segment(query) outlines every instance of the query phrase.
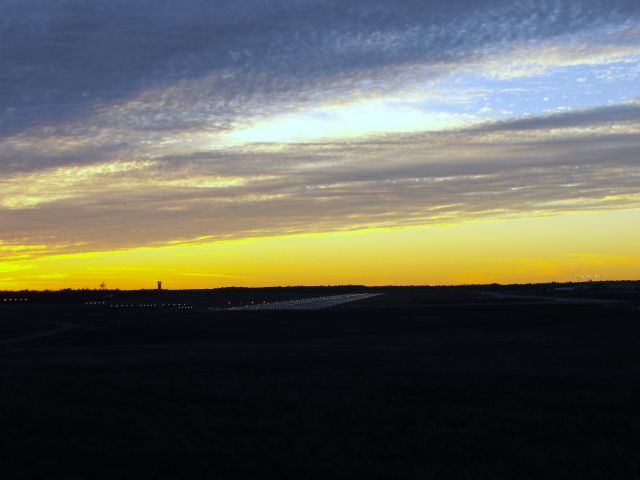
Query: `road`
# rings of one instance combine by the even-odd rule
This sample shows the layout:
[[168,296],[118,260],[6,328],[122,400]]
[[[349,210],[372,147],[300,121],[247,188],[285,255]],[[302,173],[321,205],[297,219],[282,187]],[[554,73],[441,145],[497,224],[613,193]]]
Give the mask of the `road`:
[[346,294],[340,295],[300,299],[294,300],[244,306],[240,307],[234,307],[227,310],[243,310],[241,311],[254,310],[318,310],[332,307],[373,297],[382,294]]

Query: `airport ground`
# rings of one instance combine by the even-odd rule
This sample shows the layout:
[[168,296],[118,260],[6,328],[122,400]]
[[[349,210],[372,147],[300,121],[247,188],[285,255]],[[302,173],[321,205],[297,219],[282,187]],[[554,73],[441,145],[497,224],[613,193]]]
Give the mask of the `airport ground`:
[[[85,304],[96,300],[91,292],[29,297],[30,302],[0,306],[0,412],[1,479],[266,478],[396,478],[531,479],[640,478],[640,288],[634,283],[606,288],[578,289],[562,286],[364,289],[363,293],[384,294],[324,310],[296,311],[246,311],[208,310],[202,293],[169,293],[173,305],[186,304],[195,308],[139,306],[170,301],[153,293],[117,294],[106,301],[135,307]],[[214,304],[250,302],[261,293],[264,301],[355,293],[363,289],[278,291],[271,297],[266,291],[217,292]]]

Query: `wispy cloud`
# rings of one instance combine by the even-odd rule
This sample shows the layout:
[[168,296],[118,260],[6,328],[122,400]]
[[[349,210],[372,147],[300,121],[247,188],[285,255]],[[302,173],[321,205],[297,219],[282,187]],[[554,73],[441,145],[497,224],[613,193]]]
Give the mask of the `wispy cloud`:
[[[640,122],[631,122],[628,117],[634,107],[628,106],[554,115],[531,122],[525,119],[486,125],[472,130],[382,137],[368,141],[325,144],[289,144],[280,151],[223,151],[200,152],[190,157],[160,159],[132,176],[130,171],[90,171],[74,185],[75,180],[37,192],[40,206],[27,201],[39,185],[47,183],[45,172],[41,180],[32,181],[23,198],[16,191],[3,198],[3,205],[13,202],[2,216],[10,242],[27,238],[31,242],[43,242],[52,237],[59,241],[83,241],[86,249],[126,247],[200,237],[213,240],[272,234],[450,222],[486,216],[559,213],[565,211],[639,207],[640,203],[640,167],[637,156],[640,146]],[[626,124],[625,131],[615,132],[620,123]],[[613,121],[617,112],[622,122]],[[127,235],[113,235],[114,229]],[[71,198],[74,193],[84,197]]]
[[6,68],[0,76],[0,242],[0,257],[7,259],[56,252],[121,248],[188,241],[195,238],[222,239],[276,234],[451,222],[486,216],[551,214],[568,210],[638,208],[640,132],[640,8],[636,1],[552,1],[548,2],[474,1],[297,0],[218,2],[78,1],[25,0],[4,2],[0,7],[0,53]]

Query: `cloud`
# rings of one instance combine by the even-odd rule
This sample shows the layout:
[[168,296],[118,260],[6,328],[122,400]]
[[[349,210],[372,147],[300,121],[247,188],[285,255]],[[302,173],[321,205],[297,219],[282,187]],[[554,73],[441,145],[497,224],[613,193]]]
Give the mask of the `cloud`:
[[637,124],[640,120],[640,104],[636,103],[623,104],[599,107],[593,109],[570,111],[532,117],[513,119],[507,121],[490,123],[469,129],[470,131],[485,132],[510,132],[532,130],[542,130],[580,128],[608,125],[623,126],[627,124]]
[[122,178],[122,173],[149,168],[154,163],[150,162],[115,162],[90,166],[61,167],[34,173],[10,175],[0,180],[0,207],[12,209],[30,207],[75,197],[83,192],[87,192],[87,185],[91,194],[96,192],[95,184],[118,177]]
[[340,1],[283,0],[263,2],[257,0],[223,1],[186,0],[179,2],[104,0],[85,2],[77,0],[12,0],[0,5],[0,53],[6,70],[0,78],[0,131],[15,132],[29,127],[85,116],[97,108],[126,100],[154,88],[167,88],[181,81],[214,77],[216,96],[223,99],[220,107],[233,109],[235,103],[266,95],[270,97],[317,89],[318,84],[353,87],[359,81],[393,79],[390,69],[416,64],[437,66],[498,52],[515,43],[542,41],[638,19],[640,11],[635,0],[601,2],[587,1],[514,2],[493,0],[477,1],[360,0]]
[[[190,156],[159,158],[152,164],[116,164],[100,171],[87,166],[70,176],[68,171],[55,171],[55,182],[47,182],[47,177],[12,179],[16,186],[0,199],[11,209],[0,211],[0,218],[7,229],[3,236],[8,244],[68,244],[73,251],[119,248],[205,239],[214,240],[278,234],[452,222],[488,216],[552,214],[567,211],[640,207],[640,169],[637,156],[640,146],[640,118],[622,133],[611,132],[609,122],[629,121],[633,104],[556,115],[526,123],[524,119],[490,125],[475,130],[386,136],[377,139],[327,144],[289,144],[276,151],[254,149],[201,152]],[[564,128],[565,134],[550,138],[542,133]],[[584,128],[589,135],[574,138]],[[18,191],[19,184],[28,184],[26,191]]]
[[7,0],[0,7],[0,52],[5,68],[0,74],[0,235],[0,258],[16,258],[58,253],[290,233],[450,222],[499,215],[538,215],[586,209],[637,208],[640,111],[638,104],[640,8],[636,1],[511,1],[325,0],[153,1]]

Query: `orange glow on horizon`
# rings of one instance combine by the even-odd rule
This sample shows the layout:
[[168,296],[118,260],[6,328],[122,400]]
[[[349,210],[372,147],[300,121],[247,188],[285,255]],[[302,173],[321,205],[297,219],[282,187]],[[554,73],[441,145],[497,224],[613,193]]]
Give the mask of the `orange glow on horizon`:
[[0,263],[0,289],[35,289],[96,288],[104,281],[108,288],[132,289],[154,288],[156,280],[162,279],[167,289],[212,288],[227,286],[252,286],[343,284],[385,285],[497,283],[521,283],[571,280],[574,276],[599,274],[605,280],[640,278],[640,210],[591,213],[574,213],[547,217],[485,220],[450,225],[259,238],[220,242],[46,256]]

